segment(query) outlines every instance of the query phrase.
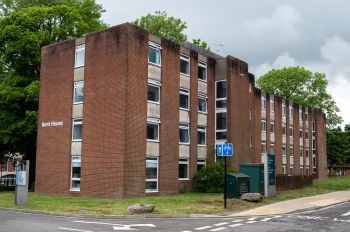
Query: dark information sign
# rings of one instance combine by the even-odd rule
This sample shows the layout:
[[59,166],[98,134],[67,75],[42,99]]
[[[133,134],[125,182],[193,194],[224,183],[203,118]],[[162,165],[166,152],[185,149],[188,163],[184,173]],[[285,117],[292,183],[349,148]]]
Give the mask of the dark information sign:
[[268,155],[268,173],[269,185],[275,185],[275,155],[269,154]]

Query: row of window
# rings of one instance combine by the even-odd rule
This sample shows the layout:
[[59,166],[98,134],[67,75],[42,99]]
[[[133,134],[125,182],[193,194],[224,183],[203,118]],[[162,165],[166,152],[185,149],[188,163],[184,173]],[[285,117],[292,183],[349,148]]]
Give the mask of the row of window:
[[227,83],[226,79],[221,81],[216,81],[216,85],[215,89],[216,93],[216,105],[215,103],[216,109],[215,119],[216,121],[216,141],[223,142],[227,140]]
[[[286,167],[286,165],[283,165],[282,168],[282,172],[285,176],[287,174]],[[289,175],[294,175],[294,168],[292,165],[290,168]],[[306,166],[305,173],[305,175],[309,175],[309,166]],[[304,167],[302,166],[300,166],[300,173],[303,174],[304,172]]]
[[[160,121],[157,119],[152,118],[148,118],[147,123],[147,141],[158,142],[159,142],[159,133]],[[179,129],[179,143],[182,144],[190,144],[190,136],[189,125],[187,124],[180,124]],[[206,127],[202,126],[198,126],[197,131],[197,137],[198,139],[197,144],[200,145],[206,145]]]
[[[161,53],[162,47],[157,44],[150,42],[149,44],[148,57],[148,61],[149,63],[157,66],[161,66]],[[190,60],[188,56],[181,54],[180,57],[180,65],[179,70],[180,68],[180,73],[186,76],[190,76]],[[198,79],[205,81],[207,80],[207,67],[205,63],[199,62],[198,63]]]
[[[149,81],[148,88],[148,92],[147,96],[148,102],[159,104],[160,102],[160,83],[155,81]],[[190,108],[190,91],[187,89],[180,88],[179,99],[179,107],[182,109],[189,110]],[[203,113],[207,113],[207,96],[204,94],[199,94],[198,97],[198,112]]]

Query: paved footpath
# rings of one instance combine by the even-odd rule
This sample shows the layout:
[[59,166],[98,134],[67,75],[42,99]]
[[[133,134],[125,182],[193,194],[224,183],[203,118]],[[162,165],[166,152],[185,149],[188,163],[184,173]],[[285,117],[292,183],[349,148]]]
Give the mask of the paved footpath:
[[308,197],[298,198],[299,199],[288,200],[268,205],[249,210],[233,214],[230,216],[246,216],[269,215],[276,215],[289,213],[297,211],[303,211],[305,210],[328,206],[345,202],[350,201],[350,191],[336,191],[338,192],[333,192],[325,194]]

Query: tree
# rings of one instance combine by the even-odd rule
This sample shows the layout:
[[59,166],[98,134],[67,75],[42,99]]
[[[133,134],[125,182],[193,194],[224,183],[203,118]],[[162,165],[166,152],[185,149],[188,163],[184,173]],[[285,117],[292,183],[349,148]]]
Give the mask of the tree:
[[187,36],[183,32],[187,27],[186,22],[183,22],[181,19],[166,15],[168,14],[164,11],[157,11],[153,14],[147,14],[146,16],[142,16],[140,19],[136,19],[133,24],[142,28],[146,30],[155,35],[169,39],[178,43],[183,42],[187,40]]
[[201,40],[202,39],[193,39],[193,44],[197,45],[205,49],[210,50],[210,48],[209,48],[207,43],[206,42]]
[[51,1],[45,0],[35,0],[31,1],[19,0],[3,0],[0,4],[0,8],[2,15],[0,19],[0,154],[19,152],[24,155],[24,159],[30,159],[32,170],[35,165],[36,135],[37,127],[39,87],[40,64],[41,56],[40,50],[43,46],[76,37],[80,37],[91,31],[105,27],[105,24],[100,21],[102,10],[101,6],[96,4],[94,0],[55,0]]
[[339,113],[339,109],[331,95],[327,91],[328,82],[324,73],[313,73],[301,67],[288,67],[290,68],[274,69],[262,76],[257,81],[257,85],[264,91],[280,96],[307,107],[312,107],[319,108],[325,111],[327,115],[327,126],[330,128],[334,128],[343,121]]
[[327,157],[329,166],[331,167],[335,165],[341,164],[345,164],[349,162],[350,141],[350,137],[347,133],[346,131],[342,131],[340,127],[336,128],[327,130],[327,151],[328,155]]

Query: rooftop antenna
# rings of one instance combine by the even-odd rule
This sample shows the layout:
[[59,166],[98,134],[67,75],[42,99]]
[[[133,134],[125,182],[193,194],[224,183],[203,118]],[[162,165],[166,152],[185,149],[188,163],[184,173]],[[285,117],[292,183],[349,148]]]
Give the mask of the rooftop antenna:
[[223,49],[223,46],[225,46],[221,43],[218,43],[213,45],[216,47],[216,50],[215,50],[220,56]]

